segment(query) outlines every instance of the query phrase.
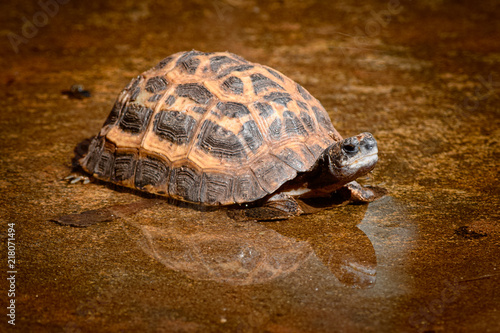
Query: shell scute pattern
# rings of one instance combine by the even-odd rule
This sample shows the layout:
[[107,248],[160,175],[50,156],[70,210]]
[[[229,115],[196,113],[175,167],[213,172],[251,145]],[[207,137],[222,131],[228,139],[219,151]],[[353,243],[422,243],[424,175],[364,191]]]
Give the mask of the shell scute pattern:
[[177,98],[173,95],[169,95],[165,100],[165,105],[167,106],[171,106],[175,103],[176,99]]
[[155,122],[153,126],[153,130],[158,137],[160,141],[165,140],[178,145],[188,144],[191,141],[193,132],[197,122],[193,117],[179,111],[167,111],[161,110],[155,117]]
[[[156,193],[162,192],[161,189],[165,188],[166,182],[167,181],[170,169],[168,165],[163,160],[149,155],[144,157],[139,160],[136,167],[135,178],[135,187],[139,189],[148,189],[148,187],[152,187],[156,188]],[[166,192],[163,190],[164,194]]]
[[156,66],[133,79],[122,92],[115,103],[99,134],[92,142],[88,153],[81,163],[84,169],[98,178],[126,186],[179,199],[210,205],[241,203],[254,201],[274,192],[285,182],[310,169],[324,150],[341,137],[333,127],[326,112],[319,102],[301,86],[282,74],[266,66],[252,63],[231,53],[207,53],[191,51],[175,54],[163,60]]
[[184,54],[179,58],[177,62],[177,66],[183,71],[184,71],[188,74],[195,74],[196,71],[200,63],[200,60],[196,57],[199,55],[203,55],[203,53],[195,51],[191,51]]
[[268,194],[259,184],[256,177],[253,173],[242,173],[235,179],[233,187],[233,193],[234,201],[238,203],[250,202],[257,199],[254,198],[261,198]]
[[115,146],[108,142],[105,142],[99,158],[100,159],[96,160],[95,171],[100,177],[107,178],[111,177],[114,170],[113,165],[114,167],[115,151]]
[[210,58],[209,63],[210,68],[213,73],[217,73],[223,65],[228,64],[235,64],[239,63],[239,61],[231,57],[230,57],[223,55],[218,55]]
[[211,92],[202,85],[197,83],[187,83],[178,85],[175,92],[178,96],[182,97],[186,97],[199,104],[206,105],[209,103],[213,96]]
[[215,122],[209,120],[205,120],[201,127],[197,143],[197,146],[206,153],[222,161],[230,162],[231,161],[242,161],[247,158],[247,154],[245,150],[245,147],[241,140],[231,131],[219,125]]
[[257,74],[251,74],[250,77],[253,87],[255,95],[259,95],[262,91],[267,91],[272,88],[276,88],[280,90],[284,90],[284,89],[281,85],[270,78],[260,73],[255,73]]
[[243,124],[241,131],[238,133],[240,137],[242,137],[252,152],[254,152],[262,145],[264,141],[263,136],[254,120],[249,120]]
[[168,84],[167,80],[162,76],[157,76],[150,78],[146,83],[145,88],[148,92],[153,93],[157,93],[166,89]]
[[235,76],[230,76],[230,77],[223,81],[221,85],[221,90],[225,91],[226,93],[239,95],[243,94],[244,90],[244,85],[243,81],[239,78]]
[[268,155],[254,162],[251,167],[253,172],[257,175],[257,179],[260,185],[266,192],[271,193],[273,192],[286,181],[295,177],[297,171],[290,167],[286,164],[282,162],[279,158],[272,155]]
[[233,192],[233,179],[231,175],[214,172],[205,172],[203,176],[201,183],[200,192],[200,202],[205,202],[208,204],[216,204],[221,201],[225,202],[234,200],[232,196]]
[[148,124],[153,110],[137,103],[129,103],[125,108],[123,114],[119,124],[120,129],[124,131],[129,133],[134,134],[142,133]]
[[246,116],[250,114],[249,110],[244,104],[235,102],[218,102],[216,106],[216,111],[213,113],[216,115],[220,118],[223,116],[230,118],[240,118]]
[[307,135],[307,131],[305,129],[303,124],[299,119],[293,112],[289,111],[286,111],[282,113],[285,121],[285,133],[289,136],[298,136]]
[[168,191],[171,196],[178,199],[182,200],[186,200],[194,202],[199,202],[200,182],[201,178],[201,174],[194,169],[187,166],[181,166],[172,170]]
[[136,168],[137,158],[136,154],[129,152],[120,152],[122,153],[117,153],[115,158],[114,165],[114,176],[113,180],[117,182],[125,182],[129,181],[133,176],[134,178]]
[[302,143],[296,143],[298,144],[282,147],[276,152],[276,156],[282,161],[292,168],[300,172],[304,172],[308,170],[310,166],[303,161],[314,160],[314,156],[306,146]]
[[289,94],[285,92],[271,92],[271,93],[265,96],[264,95],[264,100],[270,103],[274,103],[287,107],[289,102],[293,100],[290,94]]

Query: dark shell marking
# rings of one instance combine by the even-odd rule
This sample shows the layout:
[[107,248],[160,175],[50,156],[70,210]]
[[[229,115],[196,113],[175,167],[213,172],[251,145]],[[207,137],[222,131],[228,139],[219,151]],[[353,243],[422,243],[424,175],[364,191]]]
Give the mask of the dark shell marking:
[[254,201],[274,192],[287,181],[296,177],[297,173],[310,170],[324,150],[341,137],[330,122],[328,115],[320,103],[301,86],[282,74],[268,67],[252,63],[230,53],[206,53],[192,51],[175,54],[163,60],[155,67],[132,80],[117,99],[99,135],[93,139],[87,155],[81,162],[83,168],[97,178],[145,191],[188,201],[211,205],[241,203]]
[[130,103],[125,109],[122,119],[120,121],[119,126],[123,131],[135,134],[143,132],[149,122],[149,119],[153,111],[149,108],[135,103]]
[[259,73],[255,74],[250,75],[250,76],[255,94],[259,96],[260,92],[265,91],[271,88],[277,88],[281,90],[285,89],[279,84],[272,79],[262,74]]
[[148,92],[153,93],[157,93],[166,89],[168,84],[167,80],[164,77],[160,76],[155,76],[157,77],[150,78],[147,82],[145,88]]
[[119,182],[124,181],[133,177],[135,173],[137,158],[134,154],[129,154],[125,153],[123,154],[117,154],[115,159],[113,168],[114,172],[114,181]]
[[165,111],[163,110],[156,114],[153,129],[155,133],[159,136],[160,140],[164,139],[175,144],[180,145],[189,143],[194,131],[197,122],[194,118],[179,111]]
[[184,53],[179,59],[177,62],[177,66],[182,70],[189,74],[195,74],[196,71],[200,63],[200,61],[196,56],[202,53],[196,51],[192,51],[190,52]]
[[146,156],[138,161],[135,174],[135,187],[139,189],[145,189],[148,185],[160,188],[165,186],[169,171],[169,167],[161,160],[150,156]]
[[221,88],[223,90],[229,93],[234,94],[240,95],[242,94],[244,90],[244,86],[243,82],[240,78],[233,76],[231,76],[222,83]]
[[176,91],[177,95],[182,97],[186,97],[190,99],[199,104],[207,105],[210,100],[213,96],[203,85],[195,83],[189,83],[185,84],[181,84],[177,86]]
[[221,159],[224,159],[230,161],[233,159],[240,160],[246,157],[245,148],[242,143],[235,134],[221,126],[208,120],[206,120],[201,127],[198,144],[200,148],[209,154]]

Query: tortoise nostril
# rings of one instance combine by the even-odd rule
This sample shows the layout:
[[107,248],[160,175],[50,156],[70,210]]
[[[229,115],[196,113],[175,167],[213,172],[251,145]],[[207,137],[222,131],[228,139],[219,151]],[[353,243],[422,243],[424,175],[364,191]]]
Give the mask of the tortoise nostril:
[[354,154],[358,152],[358,146],[352,143],[345,143],[347,144],[343,144],[342,148],[344,152],[346,152],[348,154]]

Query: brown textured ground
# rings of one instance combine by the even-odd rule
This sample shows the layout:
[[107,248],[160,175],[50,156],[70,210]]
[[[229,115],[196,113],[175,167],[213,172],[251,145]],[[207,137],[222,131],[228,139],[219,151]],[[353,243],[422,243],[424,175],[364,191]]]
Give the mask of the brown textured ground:
[[[23,332],[94,332],[98,331],[199,332],[232,331],[247,332],[415,332],[500,332],[500,249],[499,200],[500,4],[496,0],[482,1],[390,1],[258,1],[248,0],[182,1],[172,0],[161,4],[151,1],[69,1],[44,18],[41,6],[36,2],[0,3],[2,40],[0,83],[1,87],[0,204],[2,251],[2,327]],[[387,188],[391,195],[367,206],[349,206],[276,223],[234,223],[222,212],[203,212],[164,204],[86,228],[64,227],[48,221],[55,216],[142,200],[138,195],[97,184],[70,187],[61,179],[70,172],[73,149],[78,142],[96,133],[109,111],[117,95],[130,79],[171,53],[192,49],[207,51],[230,51],[276,68],[302,84],[325,105],[337,129],[345,136],[371,130],[380,143],[380,161],[369,183]],[[8,324],[6,271],[8,223],[15,223],[16,260],[15,327]],[[60,93],[75,83],[81,83],[93,93],[90,99],[74,100]],[[12,32],[22,37],[23,17],[41,26],[36,30],[25,28],[26,39],[14,49],[8,38]]]

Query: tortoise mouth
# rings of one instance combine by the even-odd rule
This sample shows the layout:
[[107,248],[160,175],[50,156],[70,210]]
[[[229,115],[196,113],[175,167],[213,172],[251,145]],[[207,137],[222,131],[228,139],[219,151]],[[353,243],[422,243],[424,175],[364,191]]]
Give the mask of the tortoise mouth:
[[378,151],[376,151],[370,154],[361,156],[357,158],[353,161],[341,167],[354,167],[366,165],[372,165],[374,166],[378,160]]
[[339,180],[350,181],[354,180],[369,173],[375,166],[378,161],[378,153],[370,153],[372,154],[360,156],[354,160],[348,161],[345,165],[337,166],[336,170],[337,176]]

